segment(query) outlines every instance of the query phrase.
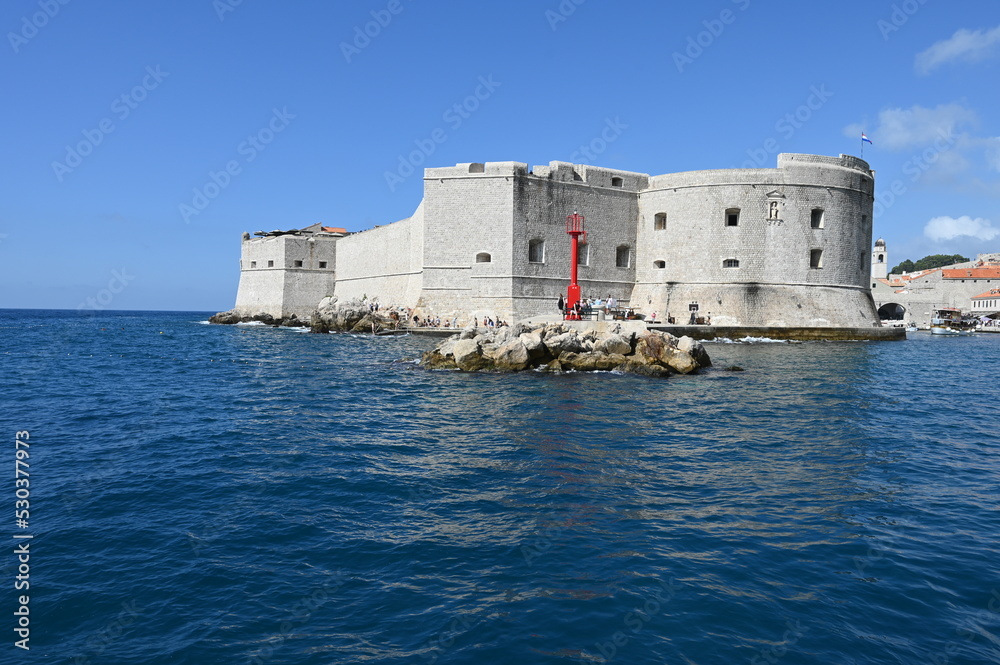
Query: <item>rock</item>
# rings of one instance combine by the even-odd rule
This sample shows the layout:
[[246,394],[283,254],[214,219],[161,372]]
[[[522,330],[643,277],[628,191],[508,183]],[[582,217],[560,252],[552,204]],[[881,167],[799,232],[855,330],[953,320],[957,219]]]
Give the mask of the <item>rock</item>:
[[687,336],[683,336],[678,340],[677,349],[690,354],[697,364],[701,367],[710,367],[712,364],[708,354],[701,343]]
[[468,328],[440,343],[435,349],[424,354],[422,365],[432,368],[457,368],[466,371],[488,370],[505,371],[519,371],[536,368],[546,371],[602,371],[615,370],[662,378],[673,373],[689,374],[711,364],[707,354],[701,344],[688,338],[678,339],[666,333],[648,332],[637,337],[633,334],[626,337],[616,333],[598,333],[591,331],[581,334],[556,323],[530,330],[523,326],[506,327],[496,330]]
[[523,343],[517,337],[499,347],[493,357],[495,369],[502,371],[521,371],[528,368],[530,364],[530,357],[528,351]]
[[234,309],[224,312],[220,312],[213,315],[209,319],[209,323],[230,325],[242,322],[242,318]]

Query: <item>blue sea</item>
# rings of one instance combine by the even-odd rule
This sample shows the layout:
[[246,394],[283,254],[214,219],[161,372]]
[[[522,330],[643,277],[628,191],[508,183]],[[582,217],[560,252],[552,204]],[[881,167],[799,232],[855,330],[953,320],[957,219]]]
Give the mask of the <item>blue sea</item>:
[[[918,332],[902,343],[708,343],[715,368],[699,375],[660,380],[608,373],[495,375],[423,370],[412,361],[437,340],[419,336],[316,335],[293,329],[205,325],[208,313],[2,310],[0,314],[0,355],[5,509],[0,661],[113,664],[553,664],[614,662],[632,664],[978,664],[1000,662],[1000,447],[997,436],[1000,334],[945,339]],[[15,522],[16,435],[29,431],[30,517],[22,527]],[[16,647],[21,595],[28,595],[29,652]],[[31,555],[26,576],[14,550],[27,543]]]

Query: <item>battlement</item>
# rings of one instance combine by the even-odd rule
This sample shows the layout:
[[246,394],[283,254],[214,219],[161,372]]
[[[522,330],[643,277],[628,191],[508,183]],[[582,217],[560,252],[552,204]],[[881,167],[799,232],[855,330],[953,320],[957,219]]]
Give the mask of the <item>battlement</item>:
[[489,162],[485,163],[459,163],[452,167],[444,167],[426,168],[424,179],[443,178],[473,177],[480,176],[504,176],[525,175],[528,169],[527,164],[519,162]]
[[780,153],[777,162],[779,169],[794,168],[801,166],[813,166],[836,167],[851,169],[870,175],[871,171],[870,165],[862,159],[853,156],[842,154],[836,157],[809,154],[791,153]]

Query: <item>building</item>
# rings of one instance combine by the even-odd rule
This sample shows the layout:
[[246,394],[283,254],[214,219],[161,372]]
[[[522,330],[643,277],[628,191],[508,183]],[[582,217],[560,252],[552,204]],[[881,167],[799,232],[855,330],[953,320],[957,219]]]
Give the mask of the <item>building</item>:
[[940,307],[952,307],[969,311],[972,301],[985,290],[1000,287],[1000,254],[979,254],[974,261],[944,267],[897,275],[891,274],[884,278],[873,278],[871,284],[872,294],[882,320],[911,322],[920,325],[928,325],[933,311]]
[[308,316],[323,296],[378,298],[382,303],[409,306],[421,314],[465,321],[486,315],[510,321],[545,313],[556,314],[556,302],[568,285],[570,245],[564,218],[575,211],[586,217],[587,237],[577,260],[583,297],[612,297],[644,314],[686,320],[692,310],[709,317],[715,325],[801,327],[870,327],[880,325],[870,290],[873,174],[867,163],[855,157],[780,154],[775,168],[712,170],[652,175],[556,161],[531,169],[519,162],[468,163],[424,170],[424,197],[410,218],[351,235],[316,225],[300,231],[244,234],[237,311],[248,316],[263,311],[275,316]]

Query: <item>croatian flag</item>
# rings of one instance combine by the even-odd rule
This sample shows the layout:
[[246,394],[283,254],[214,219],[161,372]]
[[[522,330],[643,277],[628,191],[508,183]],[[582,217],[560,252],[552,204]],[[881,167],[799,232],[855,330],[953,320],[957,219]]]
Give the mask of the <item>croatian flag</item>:
[[861,140],[870,144],[872,144],[872,142],[863,132],[861,135]]

